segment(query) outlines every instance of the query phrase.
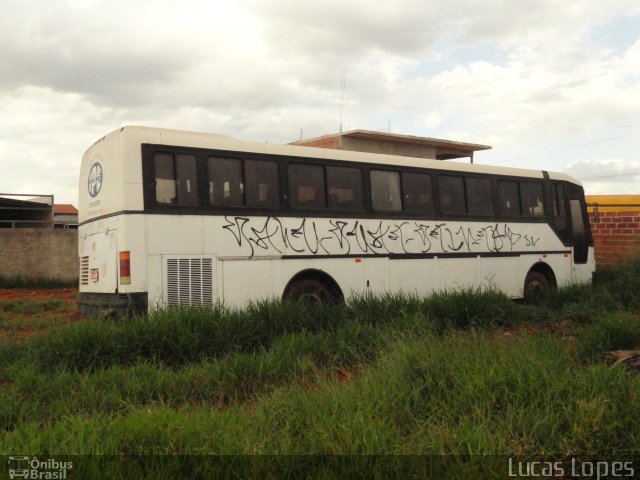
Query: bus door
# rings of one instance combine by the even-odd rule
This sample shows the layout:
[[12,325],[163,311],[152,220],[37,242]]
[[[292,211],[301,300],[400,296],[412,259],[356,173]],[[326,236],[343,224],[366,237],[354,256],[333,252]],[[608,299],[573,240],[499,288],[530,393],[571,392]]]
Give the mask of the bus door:
[[590,241],[588,218],[582,189],[576,188],[568,188],[567,194],[568,194],[570,218],[571,224],[571,238],[573,246],[573,259],[575,264],[582,264],[587,263],[588,255],[588,249]]

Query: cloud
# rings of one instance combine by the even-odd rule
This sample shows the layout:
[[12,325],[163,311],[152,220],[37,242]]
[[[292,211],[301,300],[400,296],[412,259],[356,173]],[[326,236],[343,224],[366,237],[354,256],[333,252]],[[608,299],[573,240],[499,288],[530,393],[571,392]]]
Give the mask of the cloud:
[[640,183],[640,161],[634,160],[617,159],[610,159],[581,160],[570,162],[566,167],[566,172],[582,181],[584,185],[586,193],[591,194],[637,194]]
[[[0,21],[0,162],[12,175],[0,177],[0,189],[74,192],[81,153],[96,139],[126,123],[224,133],[239,138],[280,143],[306,137],[335,132],[340,127],[341,75],[347,74],[342,123],[344,128],[386,129],[389,125],[394,132],[447,138],[493,145],[495,150],[480,153],[479,160],[491,163],[638,130],[640,99],[635,93],[640,79],[640,36],[614,48],[601,30],[620,17],[640,16],[636,0],[602,3],[578,0],[565,5],[553,0],[542,0],[525,9],[519,2],[461,0],[454,2],[407,0],[372,6],[370,2],[259,0],[210,2],[203,0],[110,1],[108,7],[96,0],[72,0],[47,3],[28,0],[10,3]],[[570,150],[561,156],[535,156],[509,165],[560,170],[577,156]],[[603,152],[602,157],[628,159],[633,148],[625,152]]]
[[623,182],[633,180],[633,177],[640,176],[640,161],[634,161],[619,159],[597,159],[595,160],[582,160],[570,162],[566,168],[567,173],[584,180],[598,180],[606,178],[610,178],[612,182]]

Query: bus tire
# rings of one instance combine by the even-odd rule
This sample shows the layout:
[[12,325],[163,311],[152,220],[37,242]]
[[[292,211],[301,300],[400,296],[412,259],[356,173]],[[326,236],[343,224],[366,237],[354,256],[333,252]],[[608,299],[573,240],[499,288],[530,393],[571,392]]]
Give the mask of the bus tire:
[[335,303],[337,300],[330,290],[324,283],[312,278],[297,279],[293,284],[289,286],[285,295],[285,300],[300,301],[304,301],[310,304],[318,304],[322,303],[329,304]]
[[536,270],[530,270],[525,278],[524,287],[524,299],[531,299],[536,293],[550,288],[552,284],[549,280],[546,275]]

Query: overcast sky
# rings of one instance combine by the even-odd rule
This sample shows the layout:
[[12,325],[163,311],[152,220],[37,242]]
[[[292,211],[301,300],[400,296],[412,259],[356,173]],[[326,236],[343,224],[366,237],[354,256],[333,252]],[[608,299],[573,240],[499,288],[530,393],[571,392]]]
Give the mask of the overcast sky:
[[0,0],[0,193],[53,193],[57,203],[77,203],[78,173],[82,154],[97,139],[123,125],[143,125],[228,134],[240,139],[279,143],[333,133],[340,128],[341,82],[346,72],[342,122],[344,129],[371,129],[491,145],[493,150],[476,153],[477,163],[565,171],[582,180],[588,194],[640,193],[640,2],[636,0],[529,0],[399,0],[384,2],[365,0],[323,0],[319,2],[292,0],[202,1],[141,0],[73,1]]

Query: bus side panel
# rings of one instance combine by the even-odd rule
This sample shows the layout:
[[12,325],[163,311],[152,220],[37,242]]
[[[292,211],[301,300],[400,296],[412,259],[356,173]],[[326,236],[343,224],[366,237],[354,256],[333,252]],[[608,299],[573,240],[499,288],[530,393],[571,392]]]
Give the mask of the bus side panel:
[[587,262],[583,264],[574,264],[572,271],[572,283],[587,283],[591,281],[596,268],[595,261],[595,254],[594,249],[591,245],[588,249],[588,253]]
[[181,255],[201,255],[205,253],[203,245],[202,224],[204,218],[194,215],[148,215],[146,220],[147,236],[148,254],[153,255],[166,255],[170,254]]
[[[149,298],[149,305],[153,308],[159,308],[167,305],[167,292],[166,263],[167,259],[183,259],[188,258],[203,259],[202,230],[202,217],[194,215],[146,215],[145,225],[146,257],[147,286]],[[214,281],[213,288],[217,287],[217,273],[214,269]]]
[[388,257],[373,258],[363,258],[362,262],[364,266],[364,276],[366,292],[370,294],[381,295],[389,292],[390,261]]
[[440,286],[437,290],[455,290],[475,288],[477,284],[478,267],[477,262],[477,258],[437,258],[437,280]]
[[535,255],[522,255],[519,262],[519,278],[514,286],[519,289],[517,297],[524,297],[524,284],[526,276],[530,270],[538,264],[545,264],[552,270],[557,286],[561,287],[571,284],[572,259],[570,249],[567,249],[567,253],[554,253]]
[[389,264],[390,278],[389,282],[394,288],[407,294],[421,296],[438,289],[439,284],[438,271],[438,260],[434,258],[429,259],[392,259]]
[[502,257],[481,257],[478,261],[478,285],[482,290],[495,289],[500,290],[508,296],[516,298],[521,297],[523,292],[524,278],[528,269],[524,271],[524,266],[520,260],[516,257],[508,256]]
[[220,267],[222,271],[222,276],[224,284],[224,302],[228,305],[239,306],[246,305],[250,300],[271,298],[274,294],[273,292],[272,271],[272,261],[268,259],[250,259],[246,260],[225,260],[220,262]]
[[164,282],[162,264],[162,255],[149,255],[147,257],[148,292],[149,308],[153,310],[165,306],[163,291],[163,286]]

